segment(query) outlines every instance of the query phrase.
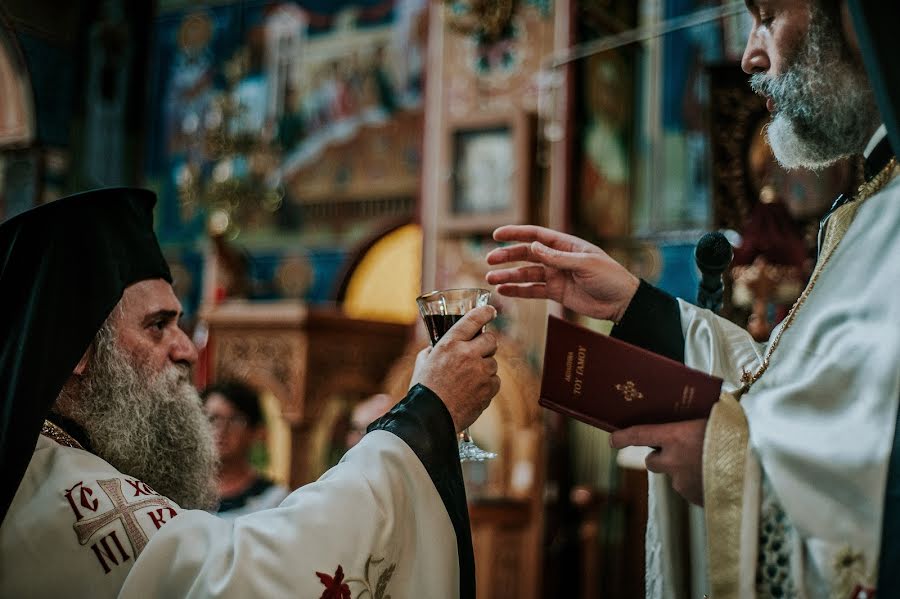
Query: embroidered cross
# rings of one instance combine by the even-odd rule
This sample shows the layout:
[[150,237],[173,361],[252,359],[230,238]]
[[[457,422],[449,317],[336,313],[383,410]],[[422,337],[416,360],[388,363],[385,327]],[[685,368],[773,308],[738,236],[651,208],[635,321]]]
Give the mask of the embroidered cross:
[[616,384],[615,389],[623,394],[625,401],[629,402],[635,399],[643,399],[643,394],[637,390],[634,382],[629,380],[624,384]]
[[97,531],[116,520],[121,520],[136,556],[139,555],[148,542],[149,538],[138,523],[135,512],[151,506],[157,506],[170,509],[174,513],[171,504],[165,497],[157,496],[131,503],[127,502],[121,487],[121,479],[109,479],[96,481],[109,498],[113,505],[113,509],[96,517],[76,522],[73,526],[81,545],[86,545]]

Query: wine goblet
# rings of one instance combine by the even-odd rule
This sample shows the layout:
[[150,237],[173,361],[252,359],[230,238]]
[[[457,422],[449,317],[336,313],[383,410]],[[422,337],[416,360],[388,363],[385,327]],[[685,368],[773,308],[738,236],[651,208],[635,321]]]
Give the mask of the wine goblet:
[[[478,307],[488,305],[490,297],[490,291],[476,288],[461,288],[435,291],[419,296],[416,301],[430,338],[434,346],[448,330],[469,311]],[[459,446],[459,457],[462,462],[473,461],[482,461],[498,457],[495,453],[486,451],[477,446],[472,440],[466,427],[458,436]]]

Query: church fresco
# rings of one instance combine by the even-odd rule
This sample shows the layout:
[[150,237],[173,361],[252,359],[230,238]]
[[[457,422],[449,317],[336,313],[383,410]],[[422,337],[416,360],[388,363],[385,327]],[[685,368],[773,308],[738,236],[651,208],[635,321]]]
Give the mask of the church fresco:
[[[335,257],[366,234],[364,217],[377,217],[381,210],[412,212],[419,179],[426,1],[422,0],[310,0],[282,2],[258,0],[201,6],[175,0],[161,3],[153,41],[145,175],[160,194],[157,221],[162,243],[195,253],[212,225],[231,242],[248,247],[252,275],[265,297],[279,297],[284,286],[265,278],[283,270],[281,260],[296,260],[299,246],[313,274],[302,295],[305,299],[326,300],[336,272]],[[338,204],[352,209],[331,209]]]

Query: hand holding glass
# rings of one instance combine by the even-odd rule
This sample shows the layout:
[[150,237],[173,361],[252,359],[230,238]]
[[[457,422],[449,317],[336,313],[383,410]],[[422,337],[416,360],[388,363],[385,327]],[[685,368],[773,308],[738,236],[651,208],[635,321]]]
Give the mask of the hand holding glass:
[[[424,321],[433,346],[435,345],[448,330],[469,311],[475,308],[488,305],[490,294],[488,290],[472,288],[473,289],[451,289],[431,292],[417,298],[418,307]],[[461,461],[482,461],[495,458],[497,454],[483,450],[472,441],[467,428],[459,435],[459,456]]]

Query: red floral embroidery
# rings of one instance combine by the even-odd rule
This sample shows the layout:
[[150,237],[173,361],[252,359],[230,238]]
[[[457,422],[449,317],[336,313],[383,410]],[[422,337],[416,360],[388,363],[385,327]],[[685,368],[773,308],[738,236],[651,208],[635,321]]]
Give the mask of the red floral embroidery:
[[860,585],[857,585],[854,589],[851,595],[851,599],[875,599],[877,594],[876,589],[872,588],[867,588]]
[[352,599],[351,592],[347,583],[343,583],[344,575],[342,567],[339,565],[333,577],[325,573],[315,572],[322,584],[326,587],[319,599]]

